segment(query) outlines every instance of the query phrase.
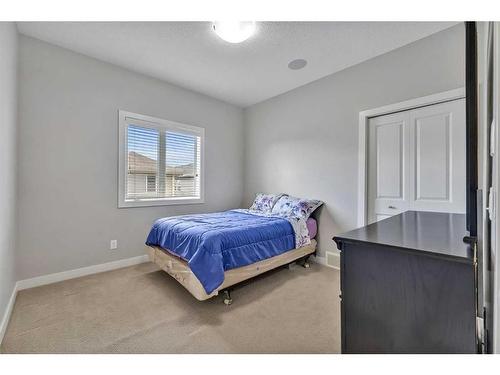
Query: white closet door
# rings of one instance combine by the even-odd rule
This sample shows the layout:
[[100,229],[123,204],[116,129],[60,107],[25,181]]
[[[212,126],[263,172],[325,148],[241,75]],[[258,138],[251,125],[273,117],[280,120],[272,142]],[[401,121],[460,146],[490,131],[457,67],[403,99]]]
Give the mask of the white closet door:
[[371,223],[408,210],[465,213],[465,104],[463,99],[372,118],[368,122],[368,222]]
[[410,200],[409,205],[410,209],[420,211],[431,211],[465,213],[466,199],[466,179],[465,104],[463,99],[421,108],[410,111],[410,158],[411,162],[410,173]]
[[408,125],[409,117],[407,112],[393,114],[369,119],[368,152],[369,159],[368,178],[368,222],[371,223],[408,210],[409,195],[409,175],[408,171],[409,165],[409,140]]

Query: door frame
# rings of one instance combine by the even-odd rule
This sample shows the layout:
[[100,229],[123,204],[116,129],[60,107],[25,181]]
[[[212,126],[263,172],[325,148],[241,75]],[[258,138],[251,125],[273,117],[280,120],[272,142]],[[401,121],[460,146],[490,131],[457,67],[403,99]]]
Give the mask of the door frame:
[[[495,122],[495,130],[493,136],[493,146],[496,160],[496,164],[492,165],[497,168],[493,173],[492,179],[494,214],[494,225],[492,225],[490,235],[495,236],[493,244],[491,257],[492,257],[493,278],[492,282],[493,308],[493,329],[492,338],[493,344],[492,348],[494,353],[500,353],[500,299],[499,295],[500,287],[500,239],[498,238],[500,234],[500,222],[499,218],[500,208],[499,194],[500,184],[500,172],[498,167],[498,163],[500,152],[500,138],[498,134],[500,111],[500,103],[499,105],[500,92],[499,88],[500,82],[500,23],[494,21],[493,28],[493,118]],[[488,147],[488,144],[483,147]]]
[[416,98],[384,106],[366,110],[359,112],[358,152],[358,205],[357,220],[358,228],[367,225],[367,195],[368,189],[367,185],[368,155],[368,139],[367,139],[369,119],[375,117],[408,110],[465,98],[465,88],[461,87],[456,89]]

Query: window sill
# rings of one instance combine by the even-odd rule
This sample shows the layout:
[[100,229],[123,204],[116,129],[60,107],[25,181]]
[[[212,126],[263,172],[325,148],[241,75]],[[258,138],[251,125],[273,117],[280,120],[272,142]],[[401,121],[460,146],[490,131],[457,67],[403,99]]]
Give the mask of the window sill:
[[203,198],[176,198],[174,199],[154,199],[132,200],[124,200],[126,201],[120,200],[118,203],[118,208],[144,207],[161,206],[178,205],[201,204],[205,203]]

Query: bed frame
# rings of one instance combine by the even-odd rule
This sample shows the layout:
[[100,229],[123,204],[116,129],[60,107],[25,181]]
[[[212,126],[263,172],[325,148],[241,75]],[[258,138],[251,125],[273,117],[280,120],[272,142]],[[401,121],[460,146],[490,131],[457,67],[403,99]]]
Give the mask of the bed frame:
[[315,253],[317,242],[313,238],[310,245],[288,251],[277,256],[270,258],[245,266],[229,270],[224,273],[224,281],[222,285],[210,294],[206,293],[201,283],[190,269],[186,261],[159,247],[147,246],[145,247],[151,261],[156,264],[163,270],[174,278],[192,294],[197,300],[202,301],[218,295],[222,291],[225,295],[224,303],[228,305],[232,303],[229,287],[271,270],[294,262],[303,258],[303,263],[304,267],[309,267],[307,260],[311,254]]

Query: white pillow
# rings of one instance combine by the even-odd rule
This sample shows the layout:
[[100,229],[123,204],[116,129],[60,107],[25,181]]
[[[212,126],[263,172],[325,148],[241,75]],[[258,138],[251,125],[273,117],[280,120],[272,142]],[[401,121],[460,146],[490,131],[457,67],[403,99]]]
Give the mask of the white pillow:
[[280,193],[281,194],[270,194],[258,193],[250,209],[251,210],[259,211],[265,213],[271,213],[272,210],[275,204],[284,194]]
[[299,217],[307,220],[312,213],[319,207],[324,203],[319,200],[308,199],[298,198],[292,196],[284,195],[277,201],[272,209],[272,214],[274,214],[285,217]]

